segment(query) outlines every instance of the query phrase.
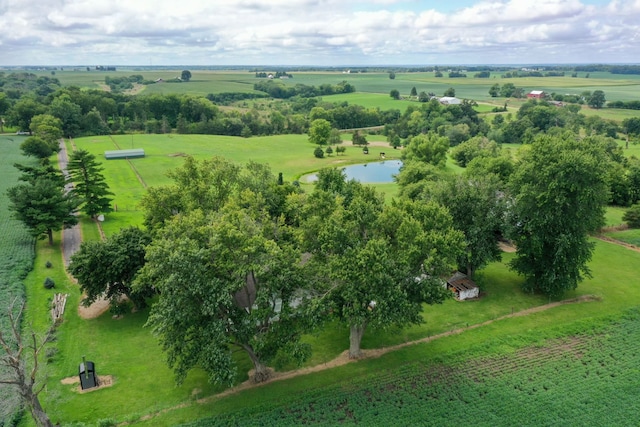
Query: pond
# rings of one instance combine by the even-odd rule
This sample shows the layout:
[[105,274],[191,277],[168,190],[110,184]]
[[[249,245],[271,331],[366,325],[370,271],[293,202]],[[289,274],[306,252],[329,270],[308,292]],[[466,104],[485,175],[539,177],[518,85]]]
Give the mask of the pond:
[[[343,169],[347,178],[347,180],[354,179],[362,183],[389,183],[393,182],[393,176],[399,173],[400,168],[402,165],[402,161],[398,160],[387,160],[379,162],[375,162],[345,166]],[[302,179],[306,182],[313,182],[317,180],[317,174],[310,174]]]

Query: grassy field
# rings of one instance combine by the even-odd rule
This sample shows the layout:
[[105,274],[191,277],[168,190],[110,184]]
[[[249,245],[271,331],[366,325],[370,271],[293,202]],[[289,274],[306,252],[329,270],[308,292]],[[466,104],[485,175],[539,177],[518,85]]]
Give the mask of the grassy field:
[[[224,136],[186,135],[163,135],[106,136],[82,138],[74,141],[75,147],[85,149],[97,156],[105,168],[104,174],[111,189],[115,194],[113,201],[118,210],[108,215],[103,225],[106,234],[110,235],[129,224],[141,225],[143,217],[138,203],[147,186],[167,185],[170,181],[166,174],[167,170],[180,166],[184,155],[189,155],[199,159],[221,156],[240,164],[250,161],[270,164],[272,171],[276,176],[281,171],[286,181],[297,181],[302,175],[315,172],[322,168],[361,163],[378,160],[380,152],[385,152],[389,160],[399,158],[401,152],[390,149],[382,136],[371,135],[370,142],[379,141],[385,145],[372,145],[367,156],[361,150],[347,142],[346,153],[318,159],[313,156],[314,145],[308,143],[306,135],[283,135],[264,137],[245,138]],[[133,147],[145,149],[145,158],[126,160],[104,160],[103,151]],[[396,185],[380,184],[379,189],[390,195],[397,194]],[[311,188],[310,184],[302,184],[303,188]]]
[[[53,292],[42,288],[45,277],[52,277],[56,283],[56,291],[70,294],[65,319],[52,344],[46,368],[49,379],[42,397],[54,421],[70,426],[74,422],[107,425],[111,422],[129,422],[135,425],[169,426],[217,414],[236,417],[254,407],[305,407],[310,399],[304,390],[317,388],[340,397],[336,390],[352,382],[356,391],[383,367],[388,378],[405,378],[408,369],[430,369],[431,364],[449,360],[510,353],[533,343],[540,345],[543,339],[564,336],[602,323],[602,319],[618,316],[621,311],[640,305],[640,282],[631,266],[640,263],[640,253],[599,241],[591,266],[594,276],[564,297],[569,298],[595,294],[597,301],[561,306],[529,316],[500,320],[495,323],[423,344],[413,345],[375,360],[366,360],[318,373],[271,384],[224,398],[213,397],[223,389],[209,385],[203,372],[194,369],[182,386],[176,386],[155,338],[144,328],[147,312],[143,311],[114,319],[107,313],[96,319],[86,320],[80,318],[76,309],[80,300],[78,288],[67,280],[62,267],[59,245],[60,237],[57,233],[54,248],[39,241],[35,266],[25,282],[30,303],[28,318],[32,324],[44,327],[48,322],[48,302]],[[271,164],[274,173],[282,171],[287,181],[329,165],[357,163],[377,158],[378,151],[385,151],[389,159],[394,152],[385,146],[371,146],[369,156],[349,145],[345,156],[316,159],[304,134],[247,139],[227,137],[163,135],[137,135],[117,137],[92,137],[75,140],[74,146],[89,150],[101,160],[103,151],[118,148],[144,148],[148,156],[142,159],[102,161],[105,176],[114,193],[118,211],[108,215],[104,225],[108,235],[131,223],[140,224],[142,217],[137,202],[146,185],[167,184],[166,170],[178,166],[185,153],[201,159],[219,154],[240,163],[252,160]],[[440,306],[427,307],[424,313],[425,324],[400,330],[395,328],[366,331],[362,344],[365,349],[383,348],[464,328],[549,303],[549,299],[520,291],[521,278],[505,267],[513,254],[505,254],[503,262],[490,264],[477,278],[483,293],[481,300],[465,303],[449,301]],[[339,356],[348,346],[348,331],[336,325],[330,325],[322,331],[304,338],[314,347],[313,356],[306,366],[322,365]],[[95,362],[98,374],[114,377],[113,386],[84,394],[78,393],[76,385],[61,383],[63,379],[75,376],[83,355]],[[246,380],[250,362],[238,352],[239,382]],[[83,220],[84,238],[98,238],[95,226],[91,221]],[[381,184],[388,199],[397,192],[396,184]],[[53,261],[52,269],[45,268],[46,261]],[[381,136],[371,136],[370,141],[383,140]],[[330,408],[331,399],[323,395]],[[292,393],[300,396],[293,401]]]

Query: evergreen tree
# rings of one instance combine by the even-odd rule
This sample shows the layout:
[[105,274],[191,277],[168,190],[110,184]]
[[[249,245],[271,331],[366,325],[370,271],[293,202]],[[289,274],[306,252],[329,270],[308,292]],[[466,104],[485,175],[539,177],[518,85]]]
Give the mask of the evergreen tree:
[[71,179],[75,184],[73,192],[78,198],[82,205],[82,211],[94,219],[98,214],[112,211],[111,204],[112,199],[108,197],[111,193],[103,175],[101,173],[103,169],[96,160],[94,155],[84,150],[77,150],[71,156],[67,167]]

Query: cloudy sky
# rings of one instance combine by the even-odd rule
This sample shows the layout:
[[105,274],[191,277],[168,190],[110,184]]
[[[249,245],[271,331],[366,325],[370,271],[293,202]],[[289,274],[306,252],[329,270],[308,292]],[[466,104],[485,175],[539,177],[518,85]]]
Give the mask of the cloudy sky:
[[640,63],[640,0],[450,0],[444,1],[408,0],[0,0],[0,65],[361,65],[492,64],[588,63]]

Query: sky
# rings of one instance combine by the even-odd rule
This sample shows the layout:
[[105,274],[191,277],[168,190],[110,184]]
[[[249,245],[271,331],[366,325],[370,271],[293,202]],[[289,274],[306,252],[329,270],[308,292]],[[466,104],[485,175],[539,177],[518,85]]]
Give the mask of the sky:
[[0,0],[0,66],[21,65],[199,65],[203,66],[242,65],[359,66],[394,65],[640,63],[640,0],[465,0],[431,1],[409,0]]

